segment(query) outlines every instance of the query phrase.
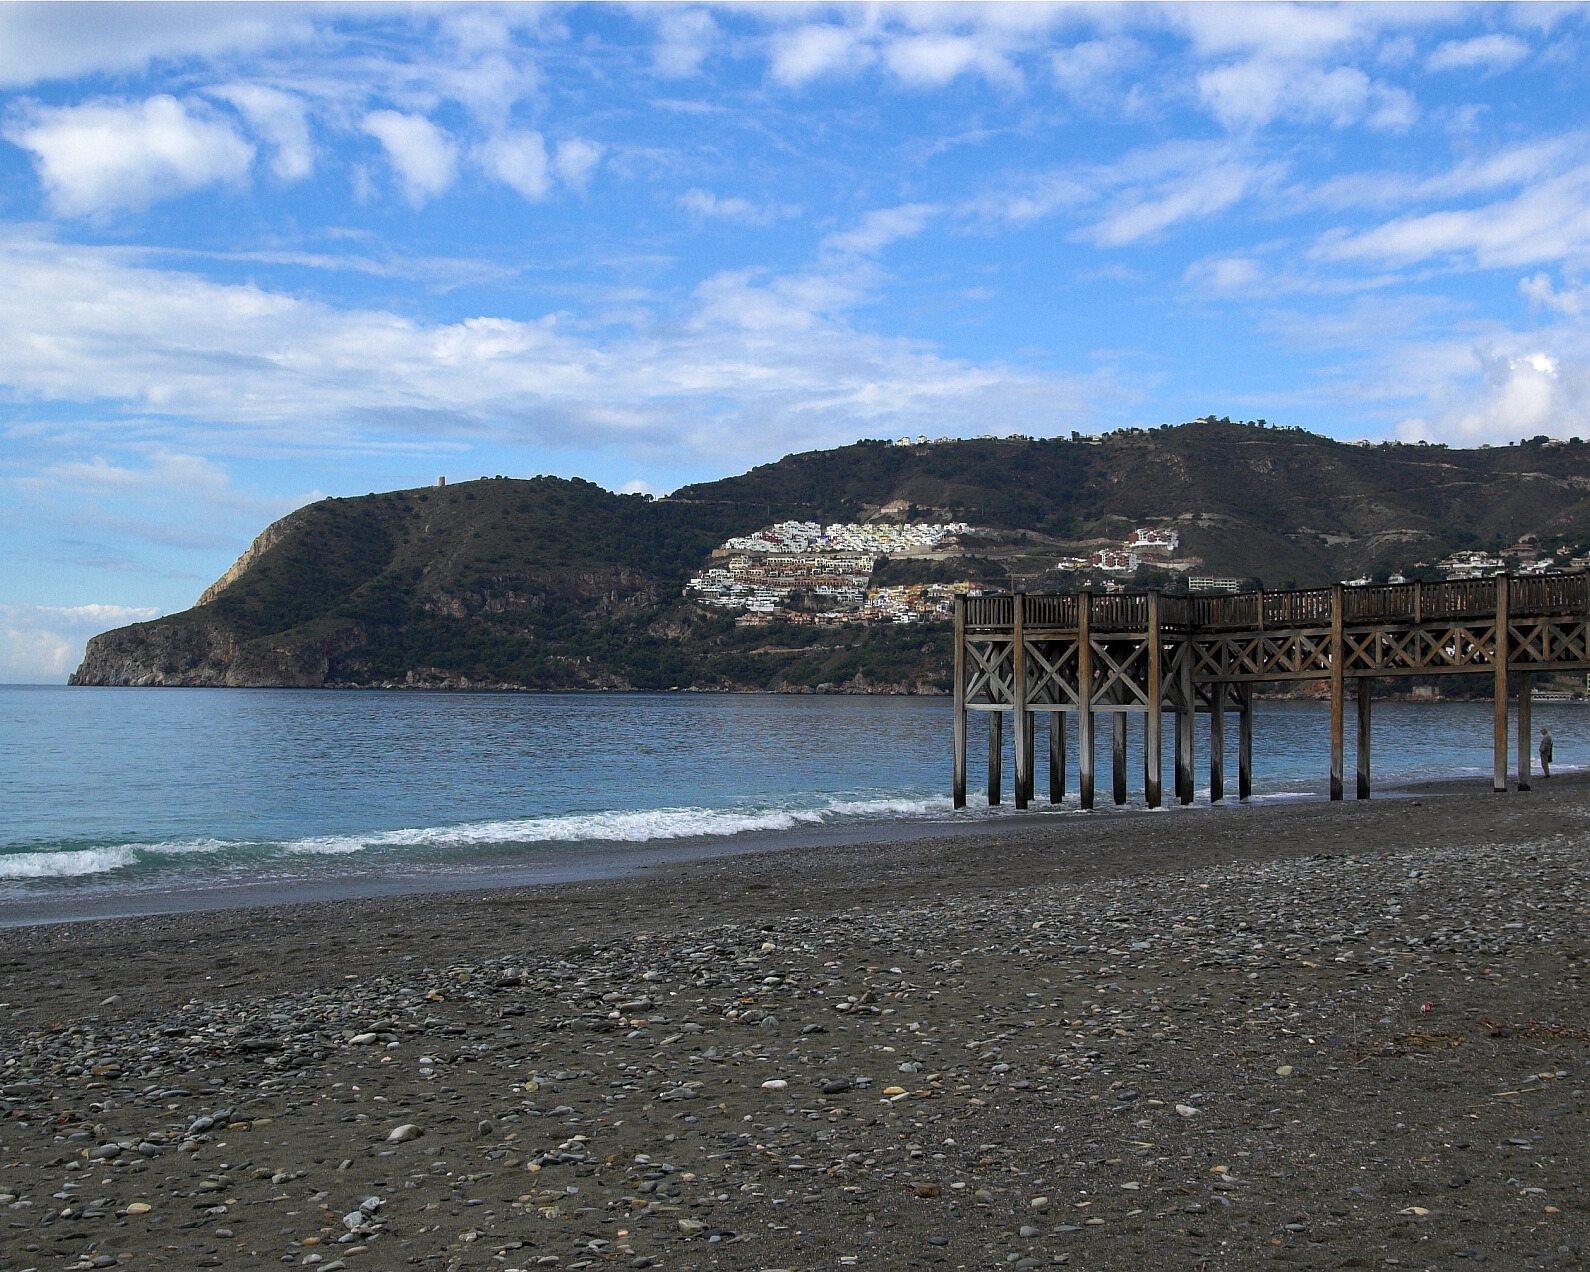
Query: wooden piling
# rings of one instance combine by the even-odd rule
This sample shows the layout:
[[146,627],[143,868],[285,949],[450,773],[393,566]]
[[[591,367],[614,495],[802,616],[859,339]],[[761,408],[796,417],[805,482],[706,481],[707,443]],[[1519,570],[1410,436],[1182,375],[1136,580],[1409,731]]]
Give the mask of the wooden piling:
[[1094,808],[1094,717],[1092,708],[1093,678],[1093,654],[1091,642],[1091,614],[1092,592],[1083,590],[1077,597],[1079,631],[1078,638],[1078,684],[1077,691],[1080,806],[1085,810]]
[[1065,785],[1065,712],[1056,710],[1047,713],[1049,720],[1049,787],[1051,804],[1063,804]]
[[1339,583],[1332,586],[1330,646],[1330,741],[1329,799],[1337,802],[1343,798],[1344,756],[1344,665],[1345,659],[1343,586]]
[[1225,701],[1226,687],[1222,682],[1210,685],[1210,784],[1209,795],[1211,803],[1221,802],[1224,798],[1225,776]]
[[1531,712],[1534,675],[1529,672],[1521,672],[1518,676],[1517,747],[1517,789],[1521,792],[1531,791],[1532,766],[1531,739],[1532,725]]
[[1176,742],[1176,781],[1179,802],[1185,806],[1193,803],[1195,796],[1195,715],[1196,701],[1192,671],[1193,651],[1190,639],[1179,649],[1177,737]]
[[1252,712],[1252,684],[1244,683],[1239,686],[1240,711],[1239,718],[1239,800],[1248,801],[1252,794],[1252,745],[1253,741]]
[[1123,806],[1127,801],[1127,718],[1125,712],[1115,710],[1112,714],[1112,773],[1113,781],[1112,792],[1115,806]]
[[1162,651],[1159,624],[1159,591],[1151,589],[1147,598],[1146,694],[1147,710],[1144,729],[1145,761],[1145,803],[1150,808],[1160,808],[1162,799]]
[[991,807],[1001,803],[1003,731],[1002,726],[1002,712],[994,710],[989,712],[988,739],[988,802]]
[[1507,744],[1509,669],[1509,580],[1506,574],[1496,576],[1496,623],[1493,647],[1493,793],[1506,793],[1508,769]]
[[954,808],[959,809],[966,807],[967,743],[965,600],[964,595],[956,595],[953,604],[954,633],[953,692],[954,697],[953,718],[953,781],[952,800]]
[[1030,760],[1027,700],[1028,694],[1025,631],[1025,593],[1015,592],[1012,597],[1013,619],[1012,670],[1014,775],[1014,800],[1017,810],[1027,808],[1030,771]]
[[1371,797],[1371,701],[1373,680],[1369,677],[1356,677],[1357,721],[1356,756],[1356,799],[1366,800]]

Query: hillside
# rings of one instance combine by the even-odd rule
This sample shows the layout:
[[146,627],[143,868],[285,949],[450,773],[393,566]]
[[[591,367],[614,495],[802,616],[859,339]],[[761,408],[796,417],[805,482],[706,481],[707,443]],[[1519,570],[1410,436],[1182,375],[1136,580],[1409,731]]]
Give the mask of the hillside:
[[1172,524],[1205,573],[1257,578],[1270,587],[1305,586],[1430,562],[1457,548],[1503,548],[1529,532],[1551,547],[1590,543],[1590,448],[1577,442],[1463,451],[1411,445],[1352,446],[1298,431],[1212,421],[1089,439],[973,440],[903,447],[875,441],[788,457],[740,476],[684,488],[665,499],[615,495],[585,481],[497,479],[315,503],[276,523],[192,610],[94,637],[72,684],[516,686],[535,689],[818,688],[936,691],[947,685],[949,640],[942,626],[735,627],[733,616],[699,606],[682,595],[685,582],[722,540],[782,520],[960,520],[988,530],[967,558],[884,562],[875,582],[967,576],[997,586],[1065,586],[1052,565],[1065,544],[1113,541],[1145,522]]

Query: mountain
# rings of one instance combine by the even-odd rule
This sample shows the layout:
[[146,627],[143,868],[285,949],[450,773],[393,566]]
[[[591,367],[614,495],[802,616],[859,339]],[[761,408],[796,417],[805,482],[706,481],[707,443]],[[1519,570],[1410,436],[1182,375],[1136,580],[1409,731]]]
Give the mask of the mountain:
[[948,683],[949,637],[942,625],[736,627],[734,617],[690,602],[683,587],[719,543],[778,521],[963,521],[979,528],[963,555],[883,562],[873,583],[973,579],[995,586],[1062,587],[1079,581],[1054,569],[1065,552],[1116,542],[1144,523],[1174,527],[1199,573],[1261,580],[1268,587],[1305,586],[1430,563],[1459,548],[1503,549],[1532,534],[1546,550],[1590,544],[1590,446],[1537,439],[1513,446],[1462,451],[1420,444],[1347,445],[1298,430],[1209,419],[1185,425],[1066,439],[987,439],[908,445],[874,442],[790,456],[736,477],[686,487],[663,499],[613,494],[584,480],[495,478],[440,487],[317,502],[272,525],[192,610],[95,636],[71,684],[290,685],[407,685],[593,689],[649,688],[942,690]]

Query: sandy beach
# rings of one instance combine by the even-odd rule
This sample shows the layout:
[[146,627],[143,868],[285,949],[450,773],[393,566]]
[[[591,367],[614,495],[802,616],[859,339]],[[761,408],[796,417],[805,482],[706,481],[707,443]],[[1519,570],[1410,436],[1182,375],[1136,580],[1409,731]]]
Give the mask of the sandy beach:
[[630,876],[481,893],[401,896],[21,928],[0,932],[0,1268],[197,1267],[439,1268],[1017,1268],[1578,1266],[1585,1253],[1590,1020],[1581,979],[1587,944],[1590,788],[1565,783],[1505,799],[1464,789],[1360,804],[1234,807],[1064,819],[993,832],[662,864]]

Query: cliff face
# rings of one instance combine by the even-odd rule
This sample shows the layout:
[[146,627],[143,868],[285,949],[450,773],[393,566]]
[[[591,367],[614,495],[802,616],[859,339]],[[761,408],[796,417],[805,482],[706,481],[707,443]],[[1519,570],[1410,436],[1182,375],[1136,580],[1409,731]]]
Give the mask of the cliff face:
[[996,532],[979,541],[977,558],[928,562],[898,559],[883,572],[890,584],[916,581],[927,570],[1041,591],[1065,541],[1119,542],[1136,524],[1172,524],[1202,573],[1261,578],[1268,587],[1310,586],[1435,559],[1459,547],[1500,547],[1534,531],[1544,547],[1590,548],[1590,446],[1529,444],[1473,452],[1414,446],[1351,446],[1293,431],[1208,422],[1080,440],[984,440],[900,447],[877,442],[793,456],[735,478],[684,489],[664,500],[615,495],[583,481],[500,479],[318,502],[272,524],[190,611],[94,637],[71,683],[88,685],[517,687],[533,689],[722,689],[937,692],[949,687],[948,631],[917,626],[735,628],[733,615],[695,605],[681,595],[685,582],[723,540],[780,520],[963,520]]
[[314,637],[284,640],[258,639],[244,643],[223,623],[199,621],[178,624],[158,621],[101,634],[88,642],[83,663],[67,682],[71,685],[324,688],[335,660],[363,643],[363,633],[352,624]]

